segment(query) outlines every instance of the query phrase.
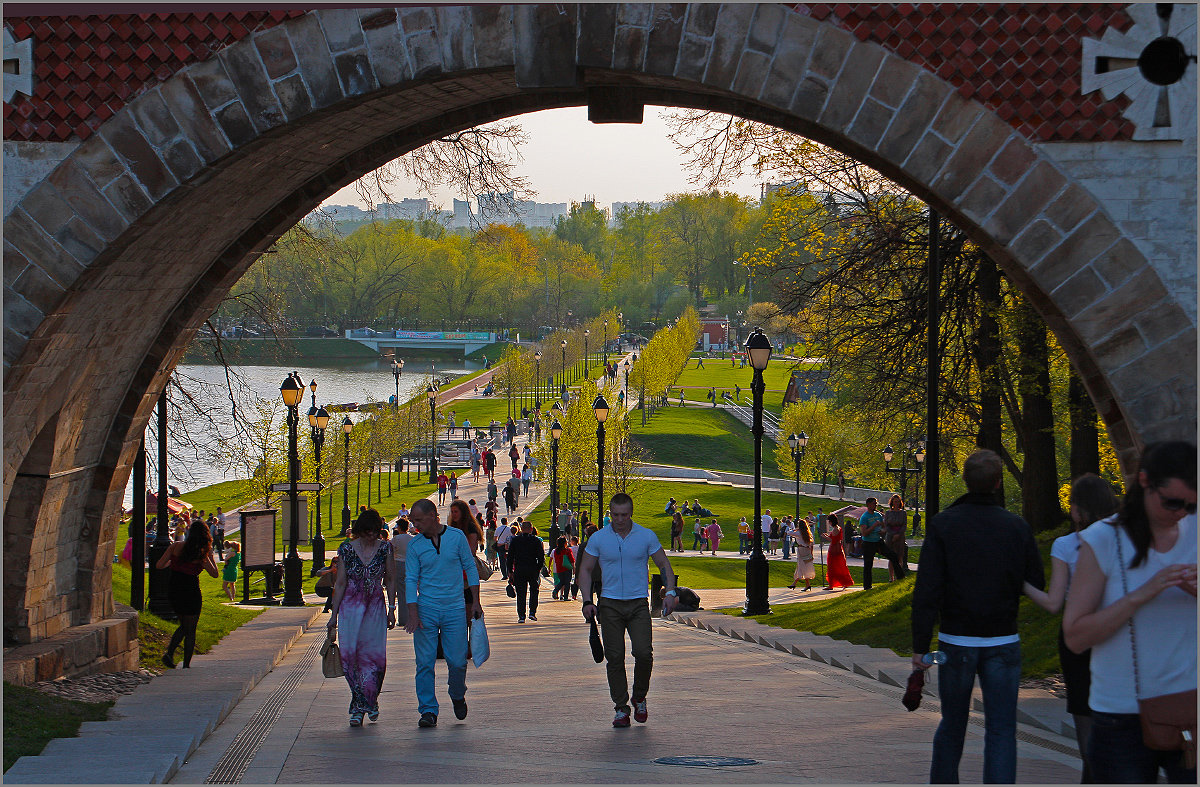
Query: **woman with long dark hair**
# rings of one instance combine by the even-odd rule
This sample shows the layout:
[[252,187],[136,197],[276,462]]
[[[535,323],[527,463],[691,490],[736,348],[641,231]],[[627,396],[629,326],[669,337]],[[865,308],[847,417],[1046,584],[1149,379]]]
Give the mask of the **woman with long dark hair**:
[[889,559],[889,581],[895,581],[904,578],[907,572],[907,547],[905,539],[905,533],[907,529],[907,515],[903,499],[897,494],[893,494],[889,501],[889,509],[883,514],[884,542],[891,552]]
[[[1070,516],[1074,524],[1071,533],[1054,540],[1051,549],[1052,574],[1047,591],[1041,591],[1026,581],[1024,592],[1037,604],[1053,614],[1059,613],[1065,602],[1082,543],[1080,535],[1082,528],[1111,516],[1117,511],[1118,504],[1111,483],[1093,474],[1087,472],[1072,482],[1070,501]],[[1086,744],[1091,730],[1091,713],[1088,703],[1090,680],[1090,649],[1078,654],[1071,651],[1067,646],[1060,626],[1058,648],[1067,694],[1067,707],[1074,720],[1077,743],[1084,762],[1082,783],[1092,783],[1086,757]]]
[[[479,545],[485,541],[485,534],[475,517],[471,515],[469,505],[461,499],[454,499],[450,505],[447,524],[462,531],[466,537],[472,556],[477,556]],[[463,570],[464,596],[467,603],[466,607],[469,627],[473,597],[471,587],[468,583],[467,571]]]
[[[339,565],[331,603],[331,616],[326,626],[339,634],[342,667],[351,691],[349,721],[350,727],[361,727],[365,715],[373,722],[379,718],[378,698],[386,669],[386,631],[396,626],[396,572],[393,554],[387,542],[379,538],[385,524],[376,509],[368,508],[358,515],[351,528],[351,537],[338,548]],[[388,602],[385,613],[384,594],[386,588]]]
[[1197,683],[1196,635],[1197,556],[1196,509],[1196,446],[1181,440],[1148,445],[1127,491],[1121,513],[1090,525],[1081,535],[1083,542],[1067,599],[1063,623],[1066,646],[1078,654],[1091,648],[1089,706],[1092,712],[1092,728],[1086,751],[1091,777],[1098,783],[1154,783],[1161,768],[1170,783],[1196,783],[1196,769],[1185,762],[1182,737],[1179,750],[1150,749],[1144,738],[1139,700],[1190,692],[1193,710]]
[[207,571],[211,577],[216,578],[218,573],[212,547],[212,538],[209,528],[201,520],[190,525],[185,540],[173,542],[155,565],[160,570],[171,568],[168,577],[168,600],[179,621],[179,625],[174,633],[162,658],[163,665],[174,669],[174,652],[182,640],[184,648],[183,668],[189,668],[195,650],[196,632],[203,602],[198,578],[201,571]]

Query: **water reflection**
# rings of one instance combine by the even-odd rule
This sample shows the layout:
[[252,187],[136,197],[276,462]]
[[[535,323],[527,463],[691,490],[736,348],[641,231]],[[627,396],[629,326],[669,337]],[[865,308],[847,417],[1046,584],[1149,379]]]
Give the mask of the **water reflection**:
[[[321,366],[301,365],[290,366],[254,365],[231,367],[250,390],[263,399],[278,399],[280,385],[288,374],[296,371],[307,386],[314,378],[317,382],[316,401],[319,406],[355,402],[386,401],[396,393],[397,387],[390,360],[354,361],[344,363],[332,361]],[[177,380],[218,418],[224,417],[232,421],[231,408],[225,383],[226,370],[223,366],[186,364],[176,367]],[[405,401],[415,396],[422,396],[432,375],[454,378],[483,368],[482,362],[458,360],[435,361],[414,359],[406,362],[399,381],[400,400]],[[228,476],[201,458],[186,461],[188,473],[179,472],[179,468],[168,466],[168,481],[186,491],[210,484],[245,476],[245,471],[234,471]],[[302,447],[307,445],[306,413],[312,402],[311,391],[306,387],[301,409],[302,427]],[[155,454],[154,436],[148,428],[146,435],[148,453]],[[147,482],[152,491],[158,486],[156,471],[151,469]],[[132,506],[132,486],[126,488],[125,507]]]

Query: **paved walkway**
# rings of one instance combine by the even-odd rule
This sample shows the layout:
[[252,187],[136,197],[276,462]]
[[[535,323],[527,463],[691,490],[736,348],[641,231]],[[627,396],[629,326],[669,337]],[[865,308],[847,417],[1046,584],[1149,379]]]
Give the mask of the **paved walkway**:
[[[765,626],[715,612],[689,613],[654,622],[655,670],[650,697],[650,723],[625,730],[613,730],[603,667],[591,661],[578,604],[545,600],[538,610],[539,621],[520,624],[501,584],[488,581],[482,594],[492,642],[492,657],[481,669],[468,669],[470,715],[456,722],[444,694],[445,666],[438,664],[438,692],[443,708],[437,729],[417,729],[411,636],[391,631],[379,723],[352,730],[345,722],[349,694],[344,679],[323,679],[316,651],[325,632],[319,608],[272,608],[195,660],[192,669],[171,671],[117,701],[111,721],[84,724],[79,738],[53,741],[42,756],[22,758],[4,777],[10,783],[483,783],[659,783],[926,782],[932,735],[938,720],[936,697],[928,696],[919,711],[907,713],[899,703],[903,690],[891,684],[907,674],[906,661],[891,653]],[[1066,719],[1064,703],[1043,692],[1022,692],[1018,779],[1022,783],[1069,783],[1079,781],[1073,739],[1054,733],[1047,707]],[[686,755],[749,757],[758,764],[733,768],[697,768],[655,764],[657,757]],[[961,775],[968,782],[981,778],[983,726],[977,714],[968,730]],[[700,591],[706,607],[742,593],[733,591]],[[771,591],[773,605],[796,595],[790,591]],[[860,741],[872,741],[863,757]]]

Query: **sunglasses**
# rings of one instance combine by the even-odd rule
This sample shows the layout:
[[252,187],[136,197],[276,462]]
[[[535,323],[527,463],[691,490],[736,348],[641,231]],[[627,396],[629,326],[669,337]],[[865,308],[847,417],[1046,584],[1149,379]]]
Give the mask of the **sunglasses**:
[[1197,509],[1197,502],[1188,502],[1183,499],[1164,496],[1160,490],[1156,488],[1155,490],[1158,494],[1160,498],[1160,503],[1164,509],[1173,512],[1183,510],[1190,514],[1196,513]]

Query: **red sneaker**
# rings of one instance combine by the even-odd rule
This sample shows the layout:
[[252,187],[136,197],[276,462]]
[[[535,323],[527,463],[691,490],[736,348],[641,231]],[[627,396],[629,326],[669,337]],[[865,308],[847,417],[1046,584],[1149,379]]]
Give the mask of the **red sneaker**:
[[645,700],[634,703],[634,712],[633,716],[636,721],[640,723],[645,723],[648,719],[648,715],[647,704]]
[[612,723],[613,727],[620,728],[627,728],[631,726],[631,722],[629,713],[624,711],[617,711]]

